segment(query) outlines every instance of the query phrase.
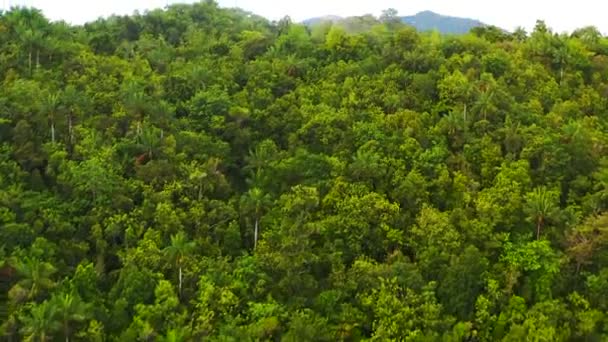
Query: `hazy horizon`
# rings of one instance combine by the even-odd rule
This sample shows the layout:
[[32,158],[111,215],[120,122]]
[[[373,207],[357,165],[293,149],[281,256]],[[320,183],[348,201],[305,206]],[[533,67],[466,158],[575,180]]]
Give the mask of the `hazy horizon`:
[[[278,2],[267,0],[218,0],[219,4],[224,7],[238,7],[275,21],[287,15],[298,22],[310,18],[328,15],[349,16],[369,14],[379,15],[383,9],[394,8],[398,10],[400,15],[412,15],[421,11],[428,10],[445,15],[476,19],[488,24],[511,30],[519,26],[529,30],[533,28],[537,19],[545,20],[548,26],[559,32],[568,31],[587,26],[595,26],[606,35],[608,31],[608,23],[603,18],[603,4],[590,0],[580,0],[575,3],[563,1],[533,1],[515,0],[507,2],[482,2],[470,0],[453,1],[447,0],[411,0],[406,3],[393,0],[359,1],[336,0],[332,1],[322,0],[295,1],[289,0]],[[137,10],[141,12],[157,8],[162,8],[168,4],[198,2],[194,0],[179,1],[175,0],[136,0],[124,1],[112,0],[88,2],[73,0],[0,0],[0,6],[5,9],[15,5],[32,6],[41,9],[46,16],[52,20],[64,20],[74,24],[78,24],[115,14],[123,15],[132,13]]]

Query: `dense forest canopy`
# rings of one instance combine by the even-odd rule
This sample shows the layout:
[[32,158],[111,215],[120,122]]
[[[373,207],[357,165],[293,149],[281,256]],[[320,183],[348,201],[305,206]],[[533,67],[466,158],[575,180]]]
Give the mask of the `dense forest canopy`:
[[129,16],[115,16],[79,26],[49,21],[36,9],[15,8],[0,15],[0,313],[2,339],[12,341],[354,341],[365,340],[450,341],[598,341],[608,339],[608,39],[591,26],[568,34],[556,34],[540,20],[532,32],[508,32],[483,26],[459,37],[419,32],[388,15],[367,29],[354,33],[329,23],[308,28],[285,19],[274,23],[241,10],[220,8],[214,1],[205,1]]

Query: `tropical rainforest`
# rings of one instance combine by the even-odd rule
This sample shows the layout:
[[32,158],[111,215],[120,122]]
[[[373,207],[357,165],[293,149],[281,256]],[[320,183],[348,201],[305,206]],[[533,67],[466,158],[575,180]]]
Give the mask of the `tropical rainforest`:
[[271,21],[239,9],[226,9],[209,0],[124,16],[113,16],[78,26],[48,20],[38,9],[14,8],[0,14],[0,336],[6,341],[602,341],[608,337],[608,39],[592,26],[560,34],[539,20],[533,30],[509,32],[491,26],[479,27],[462,36],[416,31],[388,11],[361,27],[326,23],[307,27],[289,20]]

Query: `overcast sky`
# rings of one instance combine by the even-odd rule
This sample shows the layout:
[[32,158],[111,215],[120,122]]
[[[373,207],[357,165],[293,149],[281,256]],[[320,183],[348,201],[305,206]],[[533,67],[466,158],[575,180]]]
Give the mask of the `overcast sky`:
[[[520,26],[530,29],[534,26],[536,19],[544,19],[549,26],[558,31],[568,31],[585,26],[593,25],[599,28],[604,34],[608,34],[608,20],[605,19],[608,8],[608,4],[601,0],[578,0],[574,1],[556,0],[504,0],[498,1],[482,0],[307,0],[218,0],[222,6],[232,7],[236,6],[271,19],[279,19],[287,14],[297,22],[312,17],[331,14],[347,16],[371,13],[377,15],[385,8],[395,8],[403,15],[411,15],[423,10],[430,10],[447,15],[469,17],[510,30]],[[167,3],[195,1],[159,0],[0,0],[0,6],[6,7],[13,4],[29,5],[42,9],[47,17],[54,19],[63,19],[72,23],[81,23],[112,14],[130,14],[136,9],[141,11],[165,6]]]

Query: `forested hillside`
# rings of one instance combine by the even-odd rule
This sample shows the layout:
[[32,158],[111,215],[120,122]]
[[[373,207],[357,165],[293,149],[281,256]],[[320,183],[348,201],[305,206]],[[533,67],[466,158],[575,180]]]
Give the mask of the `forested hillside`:
[[608,39],[590,27],[565,35],[556,34],[541,21],[529,35],[520,30],[510,35],[495,28],[477,28],[462,37],[418,32],[387,15],[368,30],[354,34],[329,24],[308,28],[285,19],[275,23],[239,10],[219,8],[215,2],[207,1],[123,17],[111,17],[78,27],[48,21],[38,10],[14,9],[0,16],[0,332],[7,341],[388,341],[600,341],[608,338]]

